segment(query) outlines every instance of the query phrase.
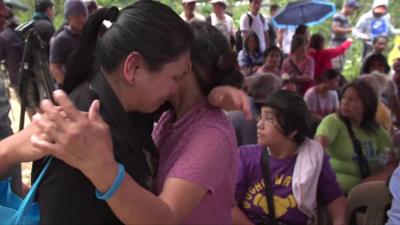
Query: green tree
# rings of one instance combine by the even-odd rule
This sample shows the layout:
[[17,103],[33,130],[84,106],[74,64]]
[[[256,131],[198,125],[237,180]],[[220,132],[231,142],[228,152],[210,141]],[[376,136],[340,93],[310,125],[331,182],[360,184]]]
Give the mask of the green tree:
[[[353,79],[357,77],[361,66],[361,60],[362,44],[360,41],[356,40],[350,50],[349,50],[347,63],[343,72],[347,79]],[[227,11],[233,16],[236,25],[238,27],[240,16],[248,10],[248,5],[246,0],[238,1],[232,0],[228,0],[229,4]],[[400,1],[396,0],[391,0],[389,10],[392,16],[392,21],[395,26],[400,28],[400,5]],[[353,25],[355,25],[359,17],[366,12],[371,9],[373,0],[359,0],[361,7],[356,14],[350,19]],[[54,0],[56,8],[56,17],[54,23],[57,29],[60,27],[64,20],[63,13],[63,8],[64,0]],[[312,33],[320,32],[329,40],[331,33],[330,28],[331,20],[329,19],[319,26],[311,27],[310,29]],[[136,0],[97,0],[99,4],[107,7],[114,5],[122,8],[134,2]],[[262,14],[269,16],[269,4],[277,4],[281,7],[283,7],[292,0],[264,0],[262,10]],[[32,16],[34,5],[34,1],[30,0],[22,0],[25,4],[29,6],[30,10],[26,12],[16,12],[22,22],[28,21]],[[182,7],[181,0],[161,0],[159,1],[169,6],[178,13],[182,12]],[[207,16],[211,11],[211,7],[207,0],[198,0],[198,11]],[[336,5],[337,10],[340,10],[345,0],[332,0]],[[393,41],[392,39],[389,45],[390,50],[393,46]]]

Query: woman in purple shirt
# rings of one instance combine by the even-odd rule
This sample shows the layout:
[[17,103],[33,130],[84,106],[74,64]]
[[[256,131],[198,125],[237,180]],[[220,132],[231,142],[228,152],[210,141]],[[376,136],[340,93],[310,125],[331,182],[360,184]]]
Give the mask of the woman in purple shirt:
[[[115,214],[123,223],[130,224],[232,224],[231,211],[235,204],[234,196],[237,162],[237,150],[234,131],[229,119],[223,111],[210,105],[207,101],[207,97],[214,87],[222,85],[240,86],[243,79],[235,64],[235,58],[225,37],[214,27],[205,23],[190,23],[194,33],[194,45],[192,49],[192,70],[179,79],[177,92],[173,94],[169,100],[175,108],[162,115],[153,134],[155,143],[158,149],[160,158],[155,183],[155,189],[154,193],[142,188],[126,173],[123,178],[120,167],[114,158],[107,128],[92,109],[89,113],[89,118],[94,118],[93,127],[87,126],[79,130],[75,129],[71,130],[76,138],[67,138],[57,143],[46,143],[42,140],[35,139],[36,146],[54,153],[61,159],[82,171],[96,187],[99,193],[114,193],[106,201]],[[73,117],[66,123],[59,114],[50,112],[51,107],[48,102],[44,110],[50,114],[42,117],[42,127],[52,137],[64,134],[72,124],[79,125],[76,119],[78,112],[65,108],[67,116]],[[85,138],[96,138],[96,143],[87,145]],[[56,129],[61,126],[67,129]],[[45,117],[53,119],[45,121]],[[60,103],[64,110],[65,104]],[[81,133],[76,136],[76,132]]]

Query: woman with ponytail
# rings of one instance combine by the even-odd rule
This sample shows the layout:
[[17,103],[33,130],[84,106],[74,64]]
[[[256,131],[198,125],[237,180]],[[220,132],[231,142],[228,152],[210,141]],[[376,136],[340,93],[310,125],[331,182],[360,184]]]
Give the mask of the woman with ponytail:
[[[154,140],[159,156],[157,173],[153,193],[139,182],[137,173],[124,172],[122,164],[127,168],[136,165],[126,164],[118,154],[118,146],[111,142],[116,141],[111,127],[111,137],[106,125],[97,113],[98,104],[94,104],[87,115],[75,109],[65,95],[57,93],[55,99],[63,109],[68,122],[63,117],[49,101],[42,103],[44,114],[40,119],[35,121],[52,142],[47,141],[39,136],[33,138],[35,148],[54,155],[78,170],[73,172],[85,175],[95,185],[97,197],[107,201],[108,205],[118,218],[125,224],[232,224],[231,211],[235,204],[234,191],[236,177],[237,151],[234,131],[230,121],[222,110],[211,105],[207,100],[217,86],[226,85],[241,87],[242,76],[236,66],[235,58],[225,37],[214,27],[206,23],[190,23],[194,34],[194,45],[192,49],[192,69],[179,78],[177,91],[168,99],[175,109],[163,113],[153,133]],[[96,142],[92,144],[86,143],[96,137]],[[109,115],[101,114],[107,122]],[[135,154],[144,150],[138,148]],[[140,125],[143,121],[135,120]],[[135,138],[133,129],[131,137]],[[83,200],[89,196],[81,196]],[[102,102],[103,107],[108,102]]]
[[[170,8],[160,3],[153,1],[138,1],[120,11],[116,8],[103,9],[92,15],[85,26],[82,36],[82,43],[74,59],[76,63],[69,66],[68,75],[65,86],[70,94],[70,98],[80,111],[88,111],[91,103],[98,98],[101,103],[100,112],[111,132],[112,142],[114,149],[113,155],[118,162],[125,166],[127,176],[132,177],[143,190],[150,190],[152,186],[157,156],[151,134],[153,123],[153,114],[147,114],[155,111],[178,89],[178,81],[191,69],[190,52],[193,40],[193,35],[189,26]],[[81,172],[58,159],[54,159],[41,183],[36,196],[40,205],[41,217],[41,224],[123,224],[116,217],[107,203],[96,198],[94,186]],[[34,182],[43,165],[43,160],[36,160],[33,165],[32,177]],[[93,147],[98,146],[97,137],[93,137],[86,143]],[[101,32],[105,19],[113,25]],[[99,173],[107,172],[105,166]],[[68,137],[64,136],[62,141],[67,141]],[[87,162],[91,164],[90,158]]]
[[[31,137],[36,147],[46,153],[55,155],[58,159],[54,159],[38,190],[37,196],[41,212],[41,224],[162,224],[169,223],[231,224],[230,211],[234,204],[233,194],[236,166],[236,146],[234,133],[229,121],[221,110],[210,105],[221,103],[228,108],[232,105],[226,97],[233,88],[224,85],[241,87],[242,77],[236,67],[236,61],[227,41],[219,31],[207,24],[193,24],[196,44],[192,50],[193,30],[169,8],[155,1],[141,0],[120,11],[116,8],[100,10],[91,16],[86,25],[79,50],[75,57],[76,63],[69,66],[65,87],[72,102],[64,95],[56,92],[54,97],[61,106],[56,109],[48,100],[42,103],[43,115],[34,122],[44,133]],[[155,145],[151,136],[153,124],[161,105],[168,100],[175,109],[163,115],[154,134]],[[43,160],[37,160],[32,168],[34,180],[43,165]],[[73,153],[62,154],[54,148],[73,149],[78,156]],[[105,19],[111,25],[104,31],[100,31]],[[240,92],[238,101],[246,105],[244,93]],[[78,112],[74,105],[80,110],[90,113]],[[60,108],[65,112],[59,113]]]

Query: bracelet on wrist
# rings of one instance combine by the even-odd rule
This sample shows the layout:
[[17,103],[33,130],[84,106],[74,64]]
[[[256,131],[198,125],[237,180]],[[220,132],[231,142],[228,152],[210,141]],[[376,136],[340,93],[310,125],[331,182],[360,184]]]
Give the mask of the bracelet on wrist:
[[121,185],[123,180],[124,180],[125,174],[125,167],[120,163],[118,163],[118,172],[116,178],[115,178],[113,183],[109,189],[104,193],[102,193],[96,189],[96,196],[98,199],[106,201],[111,198]]

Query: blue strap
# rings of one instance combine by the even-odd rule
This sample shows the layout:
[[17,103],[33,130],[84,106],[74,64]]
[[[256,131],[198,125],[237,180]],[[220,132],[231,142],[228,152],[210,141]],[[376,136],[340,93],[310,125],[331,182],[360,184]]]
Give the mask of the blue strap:
[[117,191],[121,184],[124,179],[125,175],[125,167],[120,163],[118,163],[118,172],[117,176],[114,181],[111,187],[104,193],[99,192],[96,188],[96,197],[99,199],[107,201],[108,199],[112,197],[115,192]]
[[19,215],[21,215],[19,218],[20,219],[24,218],[21,216],[26,214],[25,213],[27,209],[28,209],[31,204],[36,193],[36,191],[41,181],[41,180],[46,172],[53,158],[54,157],[48,157],[47,161],[44,167],[40,173],[36,180],[27,194],[20,206],[18,210]]

